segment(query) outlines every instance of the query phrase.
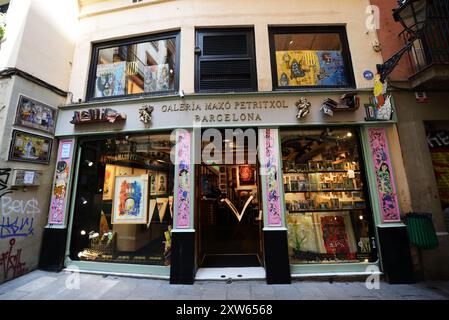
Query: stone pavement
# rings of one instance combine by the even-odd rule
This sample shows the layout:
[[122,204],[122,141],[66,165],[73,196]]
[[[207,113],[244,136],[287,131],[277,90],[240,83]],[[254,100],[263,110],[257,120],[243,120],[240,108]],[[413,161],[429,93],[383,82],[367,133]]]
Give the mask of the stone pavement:
[[268,285],[263,281],[235,281],[231,283],[216,281],[198,281],[193,285],[170,285],[168,280],[161,280],[81,273],[79,277],[79,289],[73,288],[77,284],[66,280],[73,279],[73,274],[66,272],[52,273],[37,270],[18,278],[0,285],[0,300],[88,300],[95,299],[106,300],[117,299],[138,300],[142,299],[153,300],[309,300],[392,300],[449,300],[449,281],[443,282],[426,282],[410,285],[391,285],[381,281],[379,290],[369,290],[365,287],[365,283],[360,281],[342,282],[335,282],[295,280],[291,285]]

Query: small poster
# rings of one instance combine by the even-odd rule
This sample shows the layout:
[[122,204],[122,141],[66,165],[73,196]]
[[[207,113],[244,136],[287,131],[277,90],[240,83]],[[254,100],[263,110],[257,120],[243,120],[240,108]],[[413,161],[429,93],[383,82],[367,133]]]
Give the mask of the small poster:
[[114,192],[115,171],[116,167],[114,165],[108,164],[107,164],[105,168],[104,182],[103,189],[103,195],[102,199],[105,200],[111,200]]
[[126,81],[125,77],[126,63],[125,61],[108,64],[101,64],[97,66],[96,80],[95,91],[95,97],[106,97],[124,95],[125,93],[125,85]]
[[156,193],[159,195],[166,194],[167,192],[167,175],[168,174],[159,172],[158,171],[157,176]]

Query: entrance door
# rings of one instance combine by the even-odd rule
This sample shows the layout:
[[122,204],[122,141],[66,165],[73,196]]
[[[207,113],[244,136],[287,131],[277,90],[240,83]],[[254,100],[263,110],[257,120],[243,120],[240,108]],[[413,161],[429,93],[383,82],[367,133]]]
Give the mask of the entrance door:
[[[217,155],[213,154],[213,159],[203,160],[197,171],[197,186],[199,201],[197,220],[197,226],[199,237],[198,263],[201,268],[214,267],[260,267],[263,261],[261,240],[262,224],[262,218],[261,207],[259,203],[260,191],[256,150],[249,146],[248,141],[240,143],[225,138],[225,130],[221,131],[223,139],[219,142],[214,140],[212,144],[221,144],[222,162]],[[202,150],[210,150],[211,142],[207,141],[202,144]]]

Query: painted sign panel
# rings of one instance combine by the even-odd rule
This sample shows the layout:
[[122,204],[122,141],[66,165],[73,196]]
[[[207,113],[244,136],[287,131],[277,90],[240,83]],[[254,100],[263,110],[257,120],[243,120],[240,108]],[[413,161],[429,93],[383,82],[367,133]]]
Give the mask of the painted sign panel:
[[382,222],[400,222],[400,212],[393,173],[393,169],[391,164],[386,132],[384,128],[368,128],[368,134],[369,144],[374,167],[375,175],[377,183],[377,190],[381,212]]
[[177,169],[176,173],[177,185],[176,183],[177,190],[175,190],[176,196],[175,202],[176,228],[190,228],[190,211],[191,205],[190,201],[191,191],[191,181],[192,169],[191,162],[191,132],[182,130],[177,132],[176,139],[176,157]]
[[278,129],[263,129],[260,144],[260,157],[262,168],[261,174],[265,176],[264,181],[265,186],[264,201],[266,204],[267,221],[268,227],[282,227],[282,218],[280,194],[279,171]]
[[67,205],[67,198],[71,173],[74,144],[74,139],[67,139],[59,141],[59,145],[57,163],[54,178],[54,182],[52,192],[50,210],[48,223],[51,225],[64,225]]

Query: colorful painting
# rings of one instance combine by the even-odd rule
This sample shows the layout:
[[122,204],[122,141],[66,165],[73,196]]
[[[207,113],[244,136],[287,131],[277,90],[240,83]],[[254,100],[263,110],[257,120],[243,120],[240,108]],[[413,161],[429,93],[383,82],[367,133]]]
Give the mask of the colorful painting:
[[242,186],[248,186],[253,187],[256,183],[255,179],[255,175],[256,175],[255,169],[250,166],[240,166],[239,169],[239,187]]
[[290,51],[276,51],[276,55],[278,82],[279,87],[298,86],[348,86],[343,57],[341,51],[326,51],[304,50],[292,50]]
[[327,253],[332,254],[344,254],[346,258],[350,259],[350,250],[348,242],[348,237],[345,226],[344,219],[342,216],[326,216],[321,218],[321,224],[323,235],[324,246]]
[[103,195],[102,199],[105,200],[111,200],[114,192],[115,169],[114,165],[107,164],[105,168],[105,172],[103,190]]
[[104,97],[124,95],[125,93],[125,87],[126,81],[125,77],[126,63],[125,61],[108,64],[101,64],[97,66],[96,77],[95,93],[95,97]]
[[150,92],[165,91],[169,89],[169,75],[170,77],[169,68],[169,64],[160,64],[158,65],[153,65],[144,67],[144,92]]
[[73,152],[74,140],[70,139],[71,140],[61,140],[59,143],[58,155],[51,198],[50,210],[48,223],[51,225],[63,225],[65,222],[67,197],[69,185]]
[[175,210],[176,224],[175,228],[190,228],[190,208],[191,204],[190,201],[191,191],[190,187],[191,183],[191,133],[187,131],[177,131],[177,142],[176,147],[177,153],[176,157],[177,169],[176,175],[177,183],[177,189],[175,195]]
[[400,213],[391,162],[390,159],[387,138],[385,128],[368,128],[368,136],[372,159],[373,161],[377,184],[377,188],[381,212],[382,222],[400,222]]
[[267,218],[269,227],[277,227],[282,226],[280,193],[279,178],[279,172],[278,161],[279,163],[278,132],[276,129],[262,129],[263,137],[261,143],[261,156],[260,160],[262,167],[262,172],[265,176],[266,196],[265,200],[267,207]]
[[15,125],[18,125],[38,130],[40,130],[54,135],[57,116],[57,108],[55,108],[24,96],[20,94],[18,105],[16,117],[15,121]]
[[31,162],[35,163],[48,164],[50,160],[52,143],[52,139],[47,137],[33,134],[17,130],[13,130],[12,140],[10,150],[9,156],[9,160],[18,161]]
[[115,184],[114,197],[112,221],[113,224],[147,224],[147,201],[148,195],[147,191],[148,179],[148,175],[141,175],[139,176],[121,176],[115,178]]

